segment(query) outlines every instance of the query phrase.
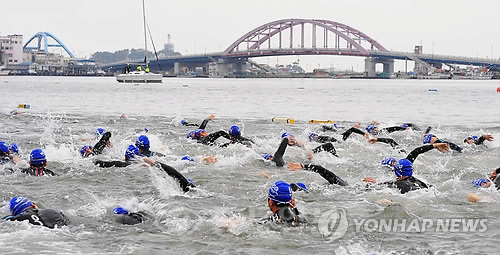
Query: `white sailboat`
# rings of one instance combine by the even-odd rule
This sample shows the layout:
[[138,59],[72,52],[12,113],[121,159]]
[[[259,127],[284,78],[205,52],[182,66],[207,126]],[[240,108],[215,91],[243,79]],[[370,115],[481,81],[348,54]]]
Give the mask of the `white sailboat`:
[[145,7],[144,0],[142,0],[143,10],[144,37],[145,53],[145,66],[144,70],[140,70],[130,71],[124,74],[120,74],[116,76],[117,82],[134,83],[162,83],[163,74],[156,74],[149,72],[145,71],[150,69],[148,68],[149,62],[147,59],[147,43],[146,28]]

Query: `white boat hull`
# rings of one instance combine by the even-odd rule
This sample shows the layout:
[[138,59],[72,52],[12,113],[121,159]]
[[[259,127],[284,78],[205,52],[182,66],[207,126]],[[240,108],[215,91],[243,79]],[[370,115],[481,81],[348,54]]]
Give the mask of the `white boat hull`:
[[163,78],[162,74],[147,73],[143,71],[136,71],[125,74],[120,74],[116,76],[116,78],[118,82],[131,83],[162,83],[162,78]]

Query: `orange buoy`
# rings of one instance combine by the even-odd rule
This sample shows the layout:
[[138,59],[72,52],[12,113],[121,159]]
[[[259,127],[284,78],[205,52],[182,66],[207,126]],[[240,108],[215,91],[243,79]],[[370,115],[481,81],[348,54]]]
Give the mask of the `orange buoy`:
[[500,92],[500,87],[498,87],[497,90],[497,92]]

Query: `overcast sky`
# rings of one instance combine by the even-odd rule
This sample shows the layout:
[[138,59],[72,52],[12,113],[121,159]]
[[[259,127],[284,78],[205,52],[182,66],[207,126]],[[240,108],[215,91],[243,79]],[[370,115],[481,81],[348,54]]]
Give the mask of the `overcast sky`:
[[[263,24],[280,19],[291,18],[324,19],[335,21],[354,27],[375,39],[387,49],[401,51],[412,51],[415,44],[423,44],[425,53],[477,57],[500,57],[500,0],[469,1],[445,0],[306,0],[289,0],[285,1],[261,0],[246,1],[232,0],[188,1],[146,0],[146,15],[157,48],[162,48],[167,39],[167,34],[171,34],[176,51],[187,54],[223,51],[229,45],[247,32]],[[0,34],[23,34],[25,42],[37,32],[44,31],[54,33],[78,57],[88,57],[96,51],[113,51],[121,49],[143,48],[142,23],[142,0],[21,0],[19,1],[2,1],[0,19]],[[309,67],[316,65],[343,67],[352,66],[359,69],[363,68],[363,58],[352,58],[337,56],[326,57],[300,57]],[[275,58],[260,58],[260,62],[284,62],[298,57],[283,58],[279,60]]]

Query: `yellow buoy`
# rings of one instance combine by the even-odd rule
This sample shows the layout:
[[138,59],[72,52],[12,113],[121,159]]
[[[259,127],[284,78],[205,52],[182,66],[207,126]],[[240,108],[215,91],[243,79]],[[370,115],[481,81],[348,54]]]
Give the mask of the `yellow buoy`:
[[285,123],[294,124],[295,120],[290,118],[272,118],[272,120],[271,118],[272,122]]
[[17,108],[30,109],[30,105],[28,104],[19,104],[17,107]]

